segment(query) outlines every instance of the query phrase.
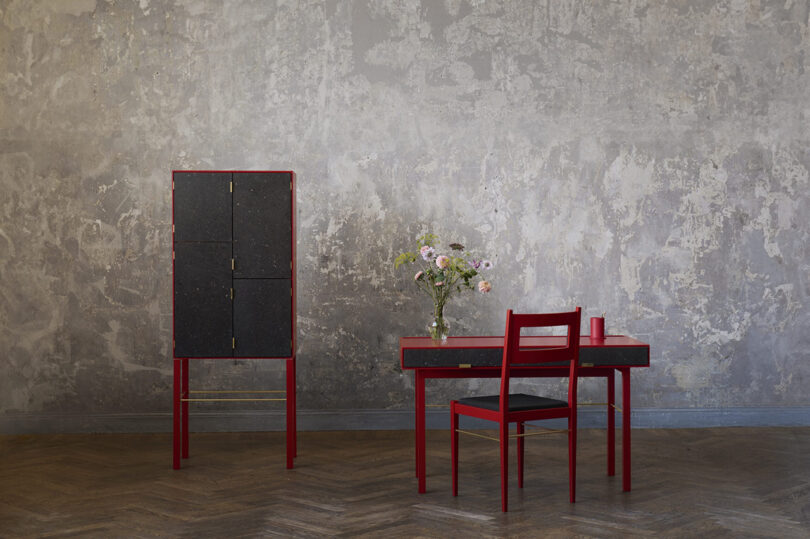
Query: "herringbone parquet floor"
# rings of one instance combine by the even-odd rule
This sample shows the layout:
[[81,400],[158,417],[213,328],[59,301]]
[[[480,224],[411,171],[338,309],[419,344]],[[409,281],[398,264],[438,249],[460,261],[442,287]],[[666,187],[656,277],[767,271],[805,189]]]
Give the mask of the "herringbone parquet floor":
[[577,504],[568,504],[565,436],[539,437],[527,439],[526,487],[517,489],[513,457],[509,514],[499,512],[498,444],[469,436],[461,439],[460,497],[451,497],[448,432],[428,432],[428,493],[417,495],[413,464],[412,432],[401,431],[301,433],[296,470],[284,469],[283,433],[192,434],[191,457],[180,471],[171,470],[171,437],[165,434],[0,436],[0,536],[5,537],[410,537],[748,537],[810,538],[810,428],[726,428],[722,429],[636,430],[633,434],[634,480],[632,493],[621,493],[620,462],[617,458],[617,477],[605,476],[604,430],[580,431]]

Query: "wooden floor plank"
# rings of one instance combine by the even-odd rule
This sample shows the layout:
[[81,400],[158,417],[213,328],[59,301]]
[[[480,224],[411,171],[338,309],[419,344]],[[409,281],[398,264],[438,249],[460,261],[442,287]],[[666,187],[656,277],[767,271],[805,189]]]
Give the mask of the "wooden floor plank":
[[510,513],[500,513],[498,445],[483,439],[463,437],[460,449],[460,496],[454,498],[450,491],[449,433],[442,431],[428,431],[428,493],[418,495],[413,465],[413,432],[400,431],[300,433],[299,454],[294,471],[284,468],[284,433],[226,433],[192,434],[191,457],[178,472],[170,468],[171,438],[163,434],[0,436],[0,537],[489,537],[749,537],[810,538],[810,428],[719,428],[711,429],[639,430],[633,432],[633,492],[621,492],[621,459],[617,457],[617,476],[605,476],[604,430],[582,430],[579,435],[577,504],[567,502],[567,449],[564,437],[527,440],[525,489],[516,488],[515,458],[511,458]]

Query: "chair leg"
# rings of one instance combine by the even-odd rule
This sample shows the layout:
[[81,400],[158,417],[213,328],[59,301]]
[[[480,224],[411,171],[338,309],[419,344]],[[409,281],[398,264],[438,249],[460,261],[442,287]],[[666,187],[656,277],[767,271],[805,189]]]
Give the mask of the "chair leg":
[[500,424],[500,446],[501,468],[501,485],[502,507],[502,512],[507,512],[508,500],[508,457],[509,423],[503,420]]
[[452,488],[453,496],[458,496],[458,449],[459,435],[458,431],[459,423],[459,417],[455,409],[455,401],[451,401],[451,448],[452,470]]
[[569,419],[569,429],[568,433],[569,445],[569,483],[570,503],[575,503],[576,477],[576,456],[577,430],[576,419]]
[[524,422],[517,422],[517,432],[518,436],[517,441],[517,454],[518,476],[518,487],[523,489],[524,461],[524,438],[520,435],[524,434]]

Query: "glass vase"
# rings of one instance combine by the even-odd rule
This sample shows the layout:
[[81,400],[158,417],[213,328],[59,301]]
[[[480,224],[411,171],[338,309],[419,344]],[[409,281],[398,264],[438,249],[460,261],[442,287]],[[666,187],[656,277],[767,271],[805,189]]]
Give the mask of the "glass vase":
[[443,342],[446,341],[449,333],[449,324],[443,315],[443,305],[437,305],[434,309],[434,313],[432,321],[428,327],[429,333],[432,339]]

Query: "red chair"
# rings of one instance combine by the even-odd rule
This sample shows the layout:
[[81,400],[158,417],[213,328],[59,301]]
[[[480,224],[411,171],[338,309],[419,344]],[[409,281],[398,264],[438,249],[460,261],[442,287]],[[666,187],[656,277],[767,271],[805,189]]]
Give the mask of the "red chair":
[[[509,437],[517,437],[518,473],[518,487],[523,488],[523,461],[525,429],[524,422],[544,419],[567,418],[568,422],[570,503],[575,502],[576,448],[577,410],[577,380],[581,310],[578,306],[574,312],[539,314],[515,314],[509,309],[507,315],[501,378],[500,395],[466,398],[451,402],[452,454],[452,475],[453,495],[458,496],[458,438],[460,432],[468,433],[459,429],[459,414],[499,422],[499,438],[490,438],[500,442],[502,511],[507,512],[508,454]],[[555,362],[563,365],[569,372],[568,401],[523,394],[509,394],[509,380],[513,370],[531,368],[551,368],[546,364]],[[520,348],[520,328],[566,326],[568,330],[565,346],[537,348]],[[509,423],[517,423],[517,434],[509,436]],[[477,433],[468,434],[483,436]]]

